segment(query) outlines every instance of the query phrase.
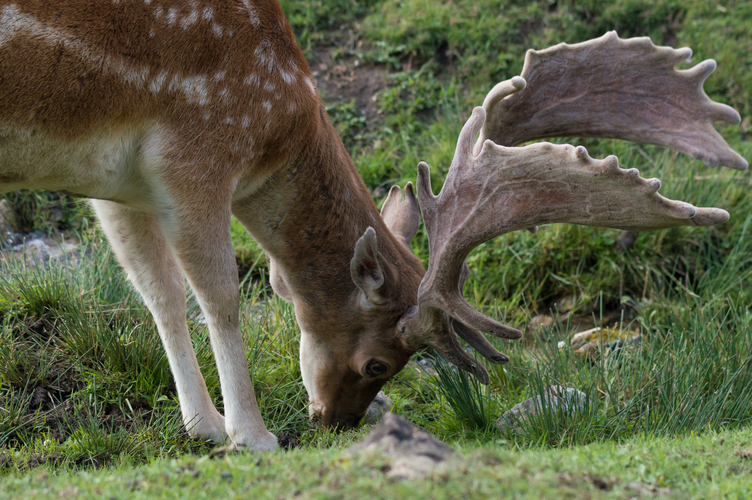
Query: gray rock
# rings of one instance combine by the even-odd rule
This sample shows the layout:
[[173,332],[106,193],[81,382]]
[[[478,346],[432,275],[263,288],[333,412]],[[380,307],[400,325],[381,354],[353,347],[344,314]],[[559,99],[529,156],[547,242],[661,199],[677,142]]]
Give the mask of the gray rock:
[[0,243],[5,242],[10,244],[14,244],[19,227],[15,212],[9,202],[5,199],[0,200]]
[[368,425],[374,425],[381,421],[384,416],[393,406],[393,401],[382,391],[379,392],[368,408],[364,418],[364,423]]
[[545,315],[538,315],[533,317],[528,324],[528,328],[532,331],[536,331],[542,328],[546,327],[550,327],[554,324],[554,320],[551,316]]
[[80,250],[78,242],[75,238],[59,234],[49,237],[42,231],[35,231],[27,234],[10,233],[12,237],[10,240],[6,239],[4,245],[1,237],[0,244],[3,250],[0,254],[0,260],[17,259],[29,265],[41,265],[46,268],[51,262],[60,263],[76,263],[80,256]]
[[418,477],[434,470],[440,469],[455,453],[453,449],[405,419],[392,413],[387,413],[379,425],[360,442],[349,448],[349,454],[354,455],[387,457],[389,462],[388,476],[399,479],[406,479]]
[[28,263],[36,262],[39,263],[46,263],[51,260],[57,260],[68,261],[71,257],[76,258],[77,256],[78,245],[69,240],[49,238],[41,231],[36,231],[24,236],[22,243],[12,247],[13,252],[21,256]]
[[503,432],[508,432],[520,421],[536,415],[544,407],[555,409],[561,405],[564,412],[568,413],[585,410],[588,402],[586,394],[575,389],[562,387],[563,386],[553,385],[547,388],[543,396],[539,395],[524,401],[516,405],[499,417],[496,422],[496,426]]
[[617,251],[624,251],[631,248],[635,242],[637,238],[639,233],[634,232],[626,230],[624,230],[617,239],[616,243],[616,247]]

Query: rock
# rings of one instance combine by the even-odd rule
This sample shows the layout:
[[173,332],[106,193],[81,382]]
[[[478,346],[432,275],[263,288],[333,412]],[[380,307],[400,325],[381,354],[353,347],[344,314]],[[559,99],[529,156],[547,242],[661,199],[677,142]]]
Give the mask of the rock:
[[406,479],[418,477],[439,468],[455,454],[454,450],[428,433],[403,418],[391,413],[387,413],[379,425],[365,437],[363,441],[354,445],[349,448],[349,454],[361,456],[374,456],[387,457],[390,463],[387,475],[399,479]]
[[528,324],[528,327],[533,331],[538,330],[543,327],[548,327],[553,326],[554,320],[551,316],[543,315],[538,315],[533,317]]
[[5,242],[13,243],[19,230],[18,221],[15,212],[7,199],[0,200],[0,243]]
[[564,412],[568,413],[585,410],[588,402],[586,394],[573,388],[567,388],[556,385],[552,385],[547,388],[543,397],[539,395],[524,401],[516,405],[499,417],[496,422],[496,426],[503,432],[507,432],[520,421],[536,415],[541,408],[546,407],[553,409],[557,408],[561,405]]
[[426,357],[427,358],[415,359],[411,359],[408,364],[411,368],[418,372],[419,376],[438,377],[438,373],[435,367],[435,362],[433,359]]
[[368,425],[374,425],[381,421],[385,414],[389,412],[393,405],[393,401],[382,391],[379,392],[368,408],[364,418],[364,423]]
[[600,346],[611,351],[616,350],[626,345],[640,343],[641,337],[639,333],[633,330],[614,328],[601,328],[597,327],[574,335],[571,340],[570,344],[575,353],[582,355],[589,356],[596,352]]
[[67,240],[58,240],[47,237],[43,231],[35,231],[21,237],[21,242],[11,247],[11,251],[28,264],[45,264],[49,261],[55,259],[62,261],[66,261],[78,258],[78,245],[74,243],[75,239]]
[[577,298],[572,296],[567,296],[569,297],[564,297],[556,301],[554,305],[557,311],[561,314],[571,311],[577,303]]
[[631,248],[637,239],[638,233],[626,230],[623,230],[616,241],[616,247],[617,251],[624,251]]
[[671,489],[666,487],[658,487],[652,486],[642,483],[635,481],[630,482],[626,485],[627,489],[631,490],[639,495],[651,498],[655,498],[657,496],[667,496],[671,493]]

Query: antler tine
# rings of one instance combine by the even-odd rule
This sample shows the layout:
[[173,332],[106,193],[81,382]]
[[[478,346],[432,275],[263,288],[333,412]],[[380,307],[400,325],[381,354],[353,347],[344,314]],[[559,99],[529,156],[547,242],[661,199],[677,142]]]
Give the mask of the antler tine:
[[484,103],[488,118],[477,146],[476,153],[487,138],[500,145],[513,146],[530,140],[551,137],[591,137],[614,138],[664,145],[698,159],[710,166],[724,165],[737,169],[746,169],[749,163],[731,148],[713,126],[713,122],[722,120],[734,124],[740,123],[740,116],[733,108],[713,101],[703,91],[703,82],[717,68],[714,60],[706,60],[687,70],[676,70],[675,65],[692,57],[690,48],[677,49],[656,46],[647,38],[620,39],[614,31],[599,38],[574,45],[560,44],[541,51],[528,50],[521,76],[527,84],[523,91],[514,80],[504,83],[515,88],[502,98],[495,87]]
[[420,214],[416,198],[412,187],[412,183],[408,182],[404,190],[404,201],[402,198],[401,188],[397,185],[392,186],[381,211],[382,218],[389,229],[392,233],[405,247],[410,248],[410,243],[417,232],[419,228],[420,220]]
[[504,362],[509,359],[497,351],[477,330],[512,339],[522,336],[518,330],[501,324],[473,309],[462,297],[462,285],[467,275],[465,259],[471,250],[483,242],[501,234],[546,223],[565,222],[594,226],[633,230],[659,229],[681,225],[715,226],[728,220],[728,213],[718,208],[697,208],[688,203],[666,199],[657,193],[661,185],[659,179],[642,179],[636,169],[622,170],[613,155],[601,160],[592,159],[584,147],[539,143],[520,148],[507,148],[486,140],[475,155],[472,142],[483,126],[486,114],[483,108],[477,106],[461,132],[453,161],[440,194],[434,197],[430,184],[430,174],[426,163],[419,163],[417,184],[421,210],[429,240],[429,266],[418,290],[418,307],[401,322],[400,329],[408,343],[435,346],[440,343],[448,357],[464,359],[460,367],[466,369],[468,355],[463,357],[447,319],[451,318],[454,331],[486,357],[496,362]]
[[[450,321],[446,313],[438,308],[425,308],[413,307],[407,312],[398,325],[398,330],[405,336],[405,340],[416,349],[427,347],[432,348],[445,359],[459,368],[472,373],[482,384],[487,384],[491,381],[487,370],[465,351],[458,342],[452,326],[456,325],[456,321]],[[497,352],[495,353],[508,360],[507,357]],[[427,328],[415,328],[420,325],[426,326]]]

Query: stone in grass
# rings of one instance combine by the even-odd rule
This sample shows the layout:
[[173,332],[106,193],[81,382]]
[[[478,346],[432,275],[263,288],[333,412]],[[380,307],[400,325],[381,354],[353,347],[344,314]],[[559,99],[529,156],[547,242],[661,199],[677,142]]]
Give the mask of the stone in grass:
[[389,463],[388,476],[398,479],[409,479],[421,476],[427,473],[438,469],[455,454],[454,450],[428,433],[403,418],[391,413],[387,413],[378,426],[373,429],[361,442],[349,447],[350,455],[387,457]]
[[47,265],[52,260],[64,262],[75,261],[78,257],[78,245],[69,240],[57,239],[47,237],[42,231],[36,231],[24,236],[23,243],[14,246],[11,250],[28,264],[34,263]]
[[369,406],[364,418],[364,424],[370,425],[374,425],[381,421],[385,414],[392,408],[393,404],[392,400],[382,391],[380,391]]
[[616,328],[597,328],[599,327],[575,334],[572,338],[570,344],[575,353],[586,357],[590,357],[602,347],[608,351],[615,351],[626,345],[637,344],[641,341],[641,337],[639,333],[632,330]]
[[15,212],[9,202],[5,199],[0,200],[0,242],[8,240],[10,236],[19,231],[19,226]]
[[524,401],[516,405],[499,417],[496,422],[496,426],[504,433],[510,432],[521,421],[537,415],[540,410],[545,407],[558,411],[557,408],[561,405],[563,413],[571,413],[577,411],[583,411],[587,406],[587,396],[582,392],[572,388],[567,388],[557,385],[553,385],[546,388],[543,396],[539,395]]
[[554,324],[554,320],[551,316],[545,315],[538,315],[532,318],[531,318],[528,324],[528,329],[532,332],[536,332],[541,329],[550,327]]

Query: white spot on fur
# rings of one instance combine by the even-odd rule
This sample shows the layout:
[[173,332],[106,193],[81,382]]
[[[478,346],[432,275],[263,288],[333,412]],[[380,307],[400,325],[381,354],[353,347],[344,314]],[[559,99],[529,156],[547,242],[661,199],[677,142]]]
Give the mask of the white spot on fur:
[[264,91],[269,92],[271,92],[275,90],[275,86],[273,82],[269,81],[266,81],[263,87]]
[[280,69],[280,73],[285,84],[290,85],[291,85],[295,82],[296,78],[294,74],[285,70],[281,68]]
[[246,115],[245,114],[242,118],[241,123],[242,127],[245,128],[249,128],[250,126],[250,118]]
[[161,7],[156,7],[154,11],[154,15],[157,20],[159,20],[162,16],[164,12],[163,8]]
[[171,80],[168,86],[168,92],[173,93],[178,91],[181,87],[182,78],[180,74],[175,74]]
[[307,84],[314,96],[316,95],[316,91],[315,86],[311,80],[307,75],[304,79],[305,83]]
[[234,106],[238,102],[237,98],[233,96],[227,88],[224,88],[218,92],[218,96],[220,101],[226,106]]
[[149,86],[149,89],[151,93],[155,94],[159,93],[169,73],[165,70],[163,70],[153,79]]
[[150,29],[149,36],[150,38],[154,38],[156,33],[155,32],[154,28]]
[[281,98],[281,94],[279,93],[275,93],[274,95],[274,99],[277,100],[279,100]]
[[206,84],[207,79],[206,76],[196,76],[194,77],[188,77],[183,80],[181,84],[181,88],[189,103],[198,104],[203,106],[209,103],[209,96]]
[[210,112],[205,112],[203,115],[203,120],[205,121],[207,121],[212,118],[210,117],[212,116]]
[[214,16],[214,12],[213,8],[209,7],[205,7],[203,11],[202,18],[205,21],[210,21],[212,20]]
[[223,81],[226,75],[226,71],[223,70],[218,72],[212,77],[212,81],[216,82],[220,82]]
[[262,105],[266,111],[266,112],[270,112],[271,108],[271,104],[269,101],[265,100],[262,103]]
[[296,110],[296,105],[295,101],[290,100],[288,104],[288,111],[290,114],[294,114]]
[[150,5],[152,1],[153,0],[144,0],[144,4],[146,5]]
[[227,118],[226,116],[225,123],[227,125],[234,125],[235,123],[235,119],[229,116]]
[[167,89],[169,93],[182,92],[188,102],[192,104],[198,104],[204,106],[210,102],[209,95],[207,88],[207,77],[202,75],[183,78],[180,74],[175,74],[169,84]]
[[256,9],[254,5],[248,0],[243,0],[243,4],[244,4],[248,12],[249,17],[251,24],[254,28],[258,28],[260,25],[260,20]]
[[149,74],[149,68],[145,67],[139,68],[128,67],[124,66],[121,75],[123,79],[126,83],[140,85],[145,85],[147,79]]
[[213,22],[212,26],[212,30],[216,38],[221,38],[223,33],[223,28],[218,24]]
[[182,28],[185,30],[187,30],[197,22],[198,18],[198,11],[193,10],[189,15],[181,19],[180,23]]
[[177,8],[173,8],[168,9],[167,18],[167,25],[170,26],[174,25],[177,19]]
[[260,80],[257,74],[253,73],[245,77],[244,82],[245,85],[252,85],[257,86],[260,82]]
[[259,63],[266,68],[268,72],[272,72],[277,65],[276,59],[271,45],[270,41],[265,39],[254,49],[254,53],[257,58]]

